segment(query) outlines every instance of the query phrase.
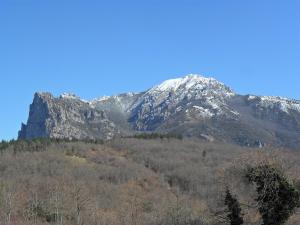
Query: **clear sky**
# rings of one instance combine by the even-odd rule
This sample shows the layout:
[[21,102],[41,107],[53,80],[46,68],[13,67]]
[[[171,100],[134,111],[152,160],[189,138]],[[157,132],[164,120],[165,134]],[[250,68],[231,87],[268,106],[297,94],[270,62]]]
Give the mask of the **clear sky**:
[[191,73],[196,73],[217,78],[241,94],[251,93],[262,95],[279,95],[300,99],[300,0],[168,0],[36,0],[0,0],[0,75],[1,79],[0,98],[1,103],[0,118],[0,139],[16,138],[21,122],[26,122],[31,101],[35,91],[49,91],[56,95],[65,92],[73,92],[86,99],[130,91],[142,91],[166,79],[182,76]]

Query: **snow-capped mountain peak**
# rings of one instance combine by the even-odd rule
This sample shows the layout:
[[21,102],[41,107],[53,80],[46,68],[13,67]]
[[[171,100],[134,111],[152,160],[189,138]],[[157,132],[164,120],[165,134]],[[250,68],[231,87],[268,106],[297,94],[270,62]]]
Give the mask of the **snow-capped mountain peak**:
[[214,79],[210,78],[206,78],[200,75],[192,74],[186,76],[185,77],[172,79],[167,80],[156,86],[153,89],[157,91],[171,91],[169,90],[176,91],[180,86],[184,86],[188,88],[189,88],[197,84],[198,83],[206,83]]
[[183,87],[188,89],[198,84],[206,85],[210,83],[211,82],[218,82],[213,78],[207,78],[203,76],[196,74],[190,74],[184,77],[172,79],[167,80],[158,85],[154,86],[151,90],[156,91],[176,91],[179,87]]
[[[148,123],[153,125],[153,121],[165,121],[169,118],[181,113],[186,112],[186,116],[191,115],[190,111],[201,108],[205,109],[205,117],[212,117],[220,115],[234,117],[238,114],[229,108],[226,103],[229,98],[235,96],[235,93],[227,86],[213,78],[209,78],[195,74],[189,74],[189,75],[179,78],[167,80],[153,87],[144,93],[132,106],[129,110],[133,113],[133,118],[138,118],[136,121],[136,126],[140,129],[144,130]],[[192,108],[191,102],[197,103],[196,107]],[[198,110],[198,113],[202,115],[204,113]]]
[[188,93],[197,93],[201,95],[208,95],[209,93],[226,97],[227,96],[233,96],[234,92],[230,88],[226,86],[222,83],[213,78],[205,77],[201,75],[195,74],[190,74],[180,78],[170,79],[163,82],[155,86],[148,90],[147,94],[156,95],[160,95],[164,93],[167,94],[170,92],[174,92],[178,94],[182,94],[186,95]]

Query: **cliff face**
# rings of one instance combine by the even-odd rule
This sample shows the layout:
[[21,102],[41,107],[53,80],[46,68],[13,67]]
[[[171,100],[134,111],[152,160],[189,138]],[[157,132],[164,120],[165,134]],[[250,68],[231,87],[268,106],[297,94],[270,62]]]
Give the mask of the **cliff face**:
[[49,102],[53,99],[53,96],[49,93],[35,93],[33,102],[30,106],[29,116],[28,118],[27,125],[23,124],[22,125],[21,129],[19,132],[19,138],[24,139],[30,139],[36,137],[45,137],[49,136],[49,128],[47,124],[50,118],[48,104],[49,106]]
[[30,106],[30,110],[27,125],[22,124],[22,127],[19,133],[19,139],[31,139],[37,137],[64,138],[68,138],[82,139],[91,138],[108,139],[119,133],[119,132],[114,123],[108,119],[106,114],[104,111],[91,107],[88,103],[81,100],[75,96],[62,96],[58,98],[53,97],[53,95],[49,93],[36,93],[33,102]]
[[239,95],[217,80],[196,75],[191,75],[181,78],[168,80],[144,92],[138,93],[128,93],[114,96],[104,97],[90,101],[85,101],[72,94],[64,94],[59,97],[55,97],[49,93],[36,93],[33,102],[30,107],[29,117],[26,125],[22,124],[19,139],[31,139],[37,137],[91,139],[108,139],[121,135],[128,135],[138,132],[180,133],[185,136],[202,138],[227,142],[232,142],[248,146],[260,146],[264,144],[300,148],[300,101],[279,97],[272,97],[248,95]]

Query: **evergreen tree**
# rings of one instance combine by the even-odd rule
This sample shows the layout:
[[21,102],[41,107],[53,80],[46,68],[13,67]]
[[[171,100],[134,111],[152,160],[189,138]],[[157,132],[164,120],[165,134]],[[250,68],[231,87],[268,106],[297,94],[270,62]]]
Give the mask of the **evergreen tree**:
[[228,213],[227,217],[230,221],[230,224],[233,225],[239,225],[243,224],[243,219],[241,213],[241,209],[240,205],[238,201],[230,192],[228,188],[226,189],[225,204],[228,208]]
[[258,203],[260,213],[262,217],[263,221],[263,225],[284,225],[285,223],[294,211],[296,207],[300,207],[300,194],[292,184],[290,184],[283,174],[276,168],[272,166],[268,165],[260,165],[259,167],[253,168],[248,169],[247,176],[250,182],[256,183],[257,198],[256,199]]

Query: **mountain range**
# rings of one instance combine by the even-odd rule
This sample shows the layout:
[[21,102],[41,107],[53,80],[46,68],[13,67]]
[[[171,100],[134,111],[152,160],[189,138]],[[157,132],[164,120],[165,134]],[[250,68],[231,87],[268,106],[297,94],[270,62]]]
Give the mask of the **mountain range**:
[[47,92],[35,93],[30,109],[27,124],[22,124],[18,139],[31,139],[39,137],[76,139],[109,139],[120,136],[128,136],[142,132],[153,132],[166,134],[178,134],[188,137],[195,137],[204,139],[208,141],[229,142],[245,146],[260,147],[265,145],[295,148],[300,148],[300,101],[281,97],[277,97],[250,95],[240,95],[227,86],[213,78],[209,78],[199,75],[192,74],[180,78],[167,80],[141,93],[127,93],[111,96],[107,96],[87,101],[73,94],[66,93],[56,97]]

